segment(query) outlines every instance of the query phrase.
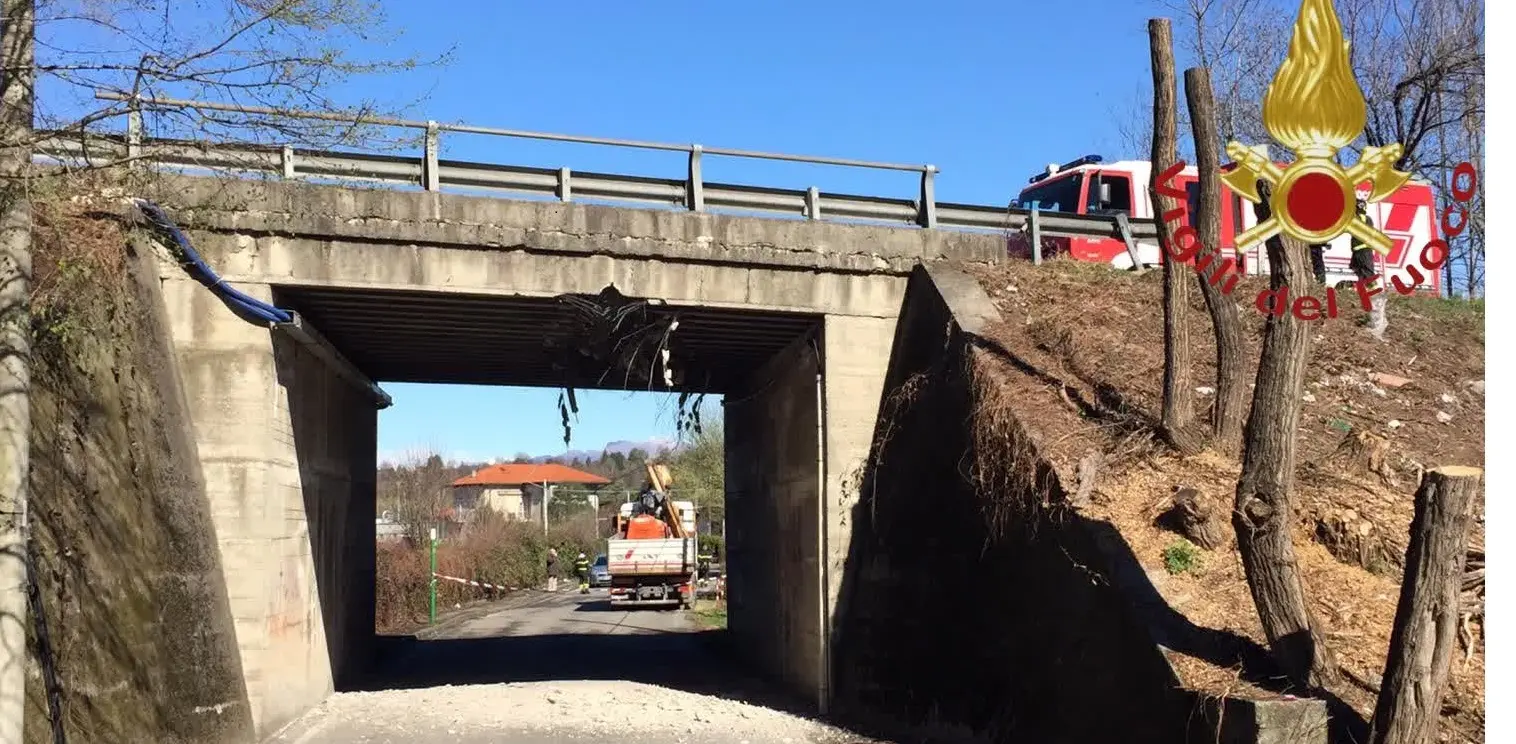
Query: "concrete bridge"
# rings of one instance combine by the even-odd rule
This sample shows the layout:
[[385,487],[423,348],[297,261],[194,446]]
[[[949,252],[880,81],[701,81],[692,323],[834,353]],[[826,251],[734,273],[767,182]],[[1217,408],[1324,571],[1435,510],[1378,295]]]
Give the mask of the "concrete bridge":
[[[753,218],[643,209],[178,176],[167,181],[163,201],[210,266],[234,287],[299,312],[302,327],[317,329],[324,342],[294,328],[267,329],[238,318],[164,256],[162,286],[217,531],[249,700],[258,730],[269,733],[360,675],[374,647],[374,501],[377,409],[386,402],[371,381],[617,387],[619,380],[564,379],[542,347],[562,294],[596,294],[610,284],[629,297],[657,298],[679,315],[684,373],[673,389],[726,395],[731,632],[765,671],[825,709],[829,696],[831,626],[851,534],[852,478],[869,451],[907,275],[916,264],[946,259],[994,262],[1004,253],[1002,235]],[[510,426],[552,426],[552,420],[516,418],[518,411],[479,411]]]

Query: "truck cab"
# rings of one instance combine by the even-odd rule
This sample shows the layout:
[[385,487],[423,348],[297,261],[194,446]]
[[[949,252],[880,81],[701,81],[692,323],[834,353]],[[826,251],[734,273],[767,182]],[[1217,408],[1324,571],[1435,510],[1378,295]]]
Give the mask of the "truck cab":
[[[1132,220],[1157,219],[1149,187],[1153,169],[1148,161],[1134,160],[1105,163],[1099,155],[1088,155],[1061,165],[1051,164],[1042,172],[1032,175],[1012,206],[1019,209],[1092,215],[1126,214]],[[1408,285],[1413,277],[1406,274],[1407,266],[1416,262],[1421,248],[1438,237],[1432,189],[1427,182],[1412,180],[1385,200],[1368,205],[1368,215],[1377,227],[1395,240],[1390,255],[1375,260],[1385,283],[1398,274]],[[1234,237],[1258,223],[1251,204],[1221,184],[1219,247],[1224,256],[1232,257],[1245,274],[1268,274],[1267,250],[1261,244],[1238,253]],[[1080,261],[1104,263],[1118,269],[1132,269],[1132,260],[1122,240],[1107,237],[1069,238],[1044,236],[1041,240],[1043,258],[1065,255]],[[1343,234],[1329,244],[1324,256],[1328,285],[1357,279],[1350,270],[1351,238]],[[1172,184],[1187,193],[1186,213],[1180,224],[1193,226],[1199,202],[1198,170],[1189,165],[1177,174]],[[1138,260],[1145,266],[1158,266],[1164,258],[1156,240],[1136,241]],[[1031,259],[1030,236],[1015,232],[1008,238],[1007,251],[1013,256]],[[1416,287],[1419,292],[1440,293],[1440,272],[1432,272]],[[1359,187],[1360,196],[1367,196],[1367,187]]]

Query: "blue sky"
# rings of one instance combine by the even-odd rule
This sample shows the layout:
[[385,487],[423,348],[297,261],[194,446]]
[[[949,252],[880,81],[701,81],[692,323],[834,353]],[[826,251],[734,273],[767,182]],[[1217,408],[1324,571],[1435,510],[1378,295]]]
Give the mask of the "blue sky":
[[[428,54],[456,45],[452,64],[445,70],[423,70],[385,85],[401,97],[424,98],[406,116],[512,128],[937,165],[939,200],[1004,205],[1040,167],[1093,152],[1112,158],[1125,154],[1112,118],[1142,92],[1148,72],[1146,24],[1155,7],[1141,2],[1001,2],[920,2],[603,3],[452,2],[446,15],[409,3],[392,3],[389,19],[405,32],[391,48]],[[380,452],[395,453],[421,444],[473,458],[562,451],[554,390],[388,385],[396,406],[380,414]],[[672,177],[681,177],[685,161],[678,155],[451,134],[443,139],[444,157]],[[910,174],[706,158],[704,176],[710,180],[912,197],[918,185]],[[592,447],[609,440],[673,436],[672,404],[634,393],[588,395],[573,446]],[[366,84],[353,91],[364,96],[384,95]]]
[[[382,385],[393,397],[396,405],[379,413],[379,454],[381,461],[404,461],[422,454],[441,453],[447,458],[468,462],[480,462],[526,454],[556,454],[564,451],[563,432],[557,406],[557,392],[540,388],[388,384]],[[576,391],[580,412],[572,427],[571,449],[597,449],[611,441],[675,440],[676,396],[656,393],[612,391]],[[707,397],[707,411],[719,415],[720,409]]]

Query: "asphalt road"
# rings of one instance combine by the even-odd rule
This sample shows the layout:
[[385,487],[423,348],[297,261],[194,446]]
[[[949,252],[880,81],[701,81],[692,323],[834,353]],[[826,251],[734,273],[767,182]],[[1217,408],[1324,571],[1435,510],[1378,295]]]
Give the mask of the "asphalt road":
[[785,710],[798,710],[793,702],[747,675],[727,660],[710,633],[701,633],[690,614],[675,609],[612,610],[603,589],[584,596],[574,592],[524,592],[506,600],[464,610],[413,638],[387,639],[386,660],[357,691],[339,693],[268,740],[280,744],[398,744],[402,742],[554,744],[591,741],[636,744],[850,744],[864,739]]

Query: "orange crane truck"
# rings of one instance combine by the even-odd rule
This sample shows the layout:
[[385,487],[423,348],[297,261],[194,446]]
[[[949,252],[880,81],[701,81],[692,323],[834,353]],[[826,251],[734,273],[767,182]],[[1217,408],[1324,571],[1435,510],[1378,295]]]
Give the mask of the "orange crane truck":
[[666,466],[648,464],[646,468],[649,482],[636,502],[624,504],[615,521],[616,534],[607,541],[607,569],[610,576],[610,599],[613,606],[672,605],[676,607],[688,607],[693,598],[693,590],[698,561],[694,503],[687,501],[672,501],[666,494],[672,479]]

